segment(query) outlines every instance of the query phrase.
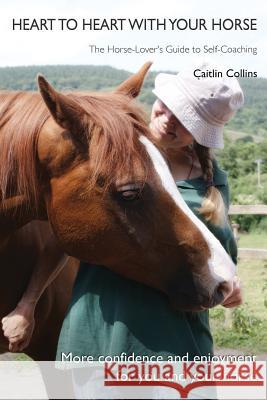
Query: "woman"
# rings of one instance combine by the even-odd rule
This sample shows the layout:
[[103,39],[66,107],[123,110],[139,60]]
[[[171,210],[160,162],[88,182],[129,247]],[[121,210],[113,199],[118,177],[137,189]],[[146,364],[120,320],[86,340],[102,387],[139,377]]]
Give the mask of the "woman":
[[[81,263],[73,292],[72,301],[63,325],[59,341],[57,359],[62,360],[62,353],[80,356],[89,355],[98,360],[100,356],[115,356],[124,353],[137,356],[180,356],[187,355],[189,360],[198,355],[208,355],[214,351],[208,318],[208,310],[196,313],[180,312],[172,309],[166,297],[159,292],[144,285],[121,277],[102,266],[91,266]],[[229,206],[229,192],[226,174],[219,167],[212,157],[210,149],[223,147],[223,126],[243,103],[243,93],[236,79],[222,78],[204,78],[199,80],[193,77],[193,70],[186,70],[177,75],[159,74],[156,79],[154,92],[158,98],[153,105],[150,125],[155,140],[165,151],[175,180],[179,189],[190,208],[203,220],[236,262],[236,246],[232,232],[227,219],[227,210]],[[231,307],[241,304],[241,295],[237,280],[233,292],[224,302],[224,306]],[[206,70],[212,66],[204,64],[197,68]]]

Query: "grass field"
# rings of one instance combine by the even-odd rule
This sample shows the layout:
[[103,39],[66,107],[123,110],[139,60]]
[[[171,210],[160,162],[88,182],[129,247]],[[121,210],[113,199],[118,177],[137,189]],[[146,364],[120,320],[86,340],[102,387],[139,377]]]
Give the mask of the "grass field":
[[[267,261],[255,260],[251,260],[245,261],[243,260],[238,262],[238,274],[241,279],[244,304],[232,311],[227,311],[222,307],[217,307],[210,312],[211,318],[211,325],[216,347],[225,347],[241,349],[255,353],[267,352]],[[258,248],[267,249],[267,233],[261,233],[253,232],[248,234],[244,233],[239,234],[238,247],[249,248]]]
[[210,319],[212,331],[214,338],[216,347],[226,347],[238,349],[242,349],[256,354],[267,351],[267,261],[249,260],[251,261],[240,261],[238,267],[238,274],[241,279],[244,305],[238,307],[229,312],[223,306],[216,307],[210,311]]
[[261,233],[251,232],[253,233],[245,234],[247,233],[239,234],[239,236],[238,247],[245,248],[257,248],[266,249],[267,247],[267,232],[265,233]]

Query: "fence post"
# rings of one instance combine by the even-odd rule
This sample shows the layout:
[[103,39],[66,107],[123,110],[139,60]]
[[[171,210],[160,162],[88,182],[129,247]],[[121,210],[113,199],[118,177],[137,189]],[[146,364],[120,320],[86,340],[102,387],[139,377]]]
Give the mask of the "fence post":
[[238,230],[240,226],[240,225],[234,222],[233,221],[232,226],[234,237],[236,241],[237,243],[239,239],[238,233]]

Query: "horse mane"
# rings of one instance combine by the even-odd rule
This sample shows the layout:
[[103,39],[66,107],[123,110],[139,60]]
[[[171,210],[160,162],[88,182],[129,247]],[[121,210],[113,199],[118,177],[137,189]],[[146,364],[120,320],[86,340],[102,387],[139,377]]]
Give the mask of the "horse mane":
[[[37,209],[39,194],[39,179],[37,161],[37,146],[38,136],[44,124],[48,119],[50,114],[39,92],[15,92],[1,91],[0,97],[0,202],[12,196],[23,195]],[[89,158],[93,160],[94,170],[93,181],[108,173],[109,179],[107,184],[111,183],[113,177],[122,174],[125,169],[129,170],[137,156],[145,170],[148,166],[148,159],[139,142],[137,133],[150,136],[144,113],[134,100],[130,100],[126,95],[112,93],[108,94],[68,93],[68,95],[81,105],[90,116],[92,123],[90,127],[94,132],[93,136],[88,135],[86,139],[89,147]],[[97,151],[90,151],[90,147],[94,149],[97,147]]]
[[[138,139],[141,134],[153,140],[148,125],[147,117],[136,101],[124,95],[115,93],[106,94],[96,93],[97,94],[83,95],[70,94],[70,95],[90,116],[91,126],[87,131],[89,135],[86,142],[90,142],[89,151],[89,155],[90,161],[93,166],[93,175],[90,177],[91,185],[95,185],[99,177],[105,177],[105,187],[107,188],[113,183],[115,178],[119,178],[125,176],[125,171],[134,172],[137,159],[142,170],[143,182],[145,182],[147,173],[150,165],[150,161],[145,150]],[[95,132],[91,138],[90,131]]]
[[0,92],[0,146],[1,150],[0,161],[0,200],[4,200],[12,196],[21,195],[25,196],[27,200],[34,200],[36,204],[38,197],[38,181],[36,165],[36,148],[38,135],[44,124],[49,117],[49,112],[38,93],[28,92],[6,92]]

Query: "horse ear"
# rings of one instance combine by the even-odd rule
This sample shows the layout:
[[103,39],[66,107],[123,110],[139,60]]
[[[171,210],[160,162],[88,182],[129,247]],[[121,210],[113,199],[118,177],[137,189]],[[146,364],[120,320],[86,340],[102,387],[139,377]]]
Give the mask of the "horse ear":
[[146,62],[142,67],[137,73],[131,76],[126,80],[118,86],[118,87],[115,91],[116,93],[120,93],[125,94],[131,97],[135,97],[138,96],[140,91],[143,84],[144,79],[149,69],[152,64],[152,62]]
[[38,75],[38,84],[41,95],[52,116],[57,123],[63,128],[72,131],[83,130],[84,122],[86,114],[82,107],[81,107],[73,100],[67,96],[63,94],[56,91],[46,80],[42,75]]

